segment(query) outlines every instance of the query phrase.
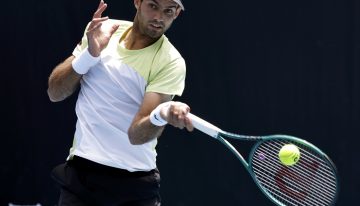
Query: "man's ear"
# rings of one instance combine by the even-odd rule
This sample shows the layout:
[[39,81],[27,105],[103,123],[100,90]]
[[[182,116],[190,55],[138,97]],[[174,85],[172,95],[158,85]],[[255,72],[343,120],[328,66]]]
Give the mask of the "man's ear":
[[142,0],[134,0],[134,4],[136,9],[139,9],[140,5]]
[[174,20],[178,17],[182,9],[179,7],[176,9]]

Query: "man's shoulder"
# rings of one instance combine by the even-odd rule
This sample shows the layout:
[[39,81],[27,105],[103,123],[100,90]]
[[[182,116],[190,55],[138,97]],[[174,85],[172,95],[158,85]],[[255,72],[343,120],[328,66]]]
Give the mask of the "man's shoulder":
[[180,53],[176,47],[172,44],[168,38],[164,35],[163,37],[162,46],[161,44],[161,49],[164,54],[168,54],[170,56],[168,57],[175,58],[182,58],[181,54]]
[[161,46],[157,52],[156,51],[156,56],[153,62],[153,66],[159,71],[166,69],[164,70],[170,71],[167,69],[174,70],[175,72],[174,68],[174,65],[176,65],[176,71],[180,71],[182,72],[185,71],[185,60],[175,46],[170,42],[168,38],[164,35],[162,39]]
[[109,19],[107,20],[115,23],[117,23],[127,25],[131,25],[134,23],[131,21],[116,19]]
[[119,25],[118,29],[115,32],[112,37],[117,38],[120,36],[122,36],[127,30],[133,26],[133,22],[124,20],[113,19],[109,19],[103,23],[103,26],[107,27],[111,27],[112,26],[115,24]]
[[126,29],[132,26],[133,24],[133,22],[125,20],[113,19],[108,19],[108,22],[113,24],[115,23],[119,25],[119,28],[123,28]]

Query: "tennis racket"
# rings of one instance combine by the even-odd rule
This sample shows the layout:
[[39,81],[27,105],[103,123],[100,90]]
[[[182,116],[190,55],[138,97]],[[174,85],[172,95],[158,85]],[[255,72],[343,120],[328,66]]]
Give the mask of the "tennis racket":
[[[285,135],[253,136],[240,135],[224,131],[204,120],[190,113],[187,115],[192,121],[195,128],[216,139],[226,146],[241,162],[245,167],[252,177],[256,184],[269,199],[276,204],[282,206],[323,206],[334,205],[338,195],[339,185],[336,167],[327,155],[314,145],[302,139],[296,137]],[[281,163],[278,157],[279,150],[286,144],[294,144],[300,149],[301,157],[295,165],[290,166],[286,166]],[[225,138],[252,141],[256,142],[252,148],[247,162],[243,157]]]

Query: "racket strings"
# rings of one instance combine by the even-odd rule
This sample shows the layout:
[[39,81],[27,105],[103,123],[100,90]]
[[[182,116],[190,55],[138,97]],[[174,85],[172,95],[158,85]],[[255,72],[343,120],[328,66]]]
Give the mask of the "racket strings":
[[[298,178],[298,179],[301,178],[301,181],[298,181],[299,184],[299,182],[302,184],[295,185],[285,178],[288,176],[290,176],[291,178],[290,174],[294,174],[293,170],[292,173],[287,173],[290,171],[283,172],[286,170],[284,170],[281,175],[285,177],[282,179],[281,180],[283,184],[286,184],[286,188],[288,190],[295,190],[290,186],[297,186],[297,188],[300,192],[305,186],[305,188],[309,185],[314,185],[311,181],[309,182],[305,182],[303,181],[309,179],[306,177],[299,177]],[[274,170],[280,171],[279,168],[271,168],[272,170],[276,169]],[[291,195],[297,194],[291,191],[286,191],[290,193],[290,192],[294,193]],[[275,158],[273,158],[272,161],[277,161],[277,159]],[[276,153],[273,153],[273,156],[276,156]],[[296,175],[292,175],[292,177],[296,177]],[[285,186],[283,186],[284,187],[285,189]],[[261,151],[260,149],[259,151]],[[264,152],[263,150],[262,152]]]
[[[333,170],[329,165],[328,162],[324,161],[324,159],[313,153],[309,152],[310,151],[303,146],[301,147],[299,146],[300,151],[303,161],[299,163],[306,165],[309,170],[311,170],[316,171],[321,178],[322,181],[328,181],[328,183],[333,185],[336,192],[336,179],[334,175]],[[280,148],[284,145],[278,142],[273,142],[275,143],[277,147],[273,147],[273,151],[280,147]],[[302,171],[295,167],[294,170],[298,171]],[[312,174],[310,173],[305,173],[308,174]],[[321,164],[321,166],[318,165]]]
[[[279,199],[287,200],[287,202],[295,203],[293,204],[285,204],[288,205],[313,205],[313,204],[318,205],[323,205],[317,199],[322,198],[331,203],[331,199],[326,197],[321,197],[317,195],[312,194],[308,196],[306,201],[304,201],[303,197],[305,196],[304,193],[296,193],[295,189],[291,188],[291,184],[289,184],[286,180],[282,183],[287,185],[280,187],[279,186],[275,187],[278,189],[274,189],[274,184],[275,183],[268,178],[265,179],[260,177],[258,179],[260,180],[262,185],[268,188],[266,189],[271,191],[270,192],[272,196],[277,196],[274,198],[278,199],[281,198]],[[297,188],[297,190],[303,190],[303,188]],[[284,190],[285,187],[287,191],[285,193]],[[312,204],[308,204],[307,202],[311,202]]]
[[[309,181],[309,179],[308,174],[306,174],[299,172],[291,173],[288,171],[283,170],[281,169],[283,168],[274,166],[275,167],[269,166],[265,169],[269,169],[277,171],[282,171],[283,179],[284,177],[283,182],[288,183],[286,184],[293,187],[289,187],[292,188],[296,186],[299,189],[303,189],[309,187],[309,185],[313,185],[316,188],[320,190],[323,190],[323,187],[319,186],[326,180],[320,179]],[[288,180],[288,176],[292,177],[296,177],[298,180],[301,179],[301,181],[295,185],[291,180]],[[265,173],[263,168],[253,168],[255,169],[259,172],[262,172],[262,175],[265,176],[270,174]],[[331,194],[336,191],[329,190],[332,192],[325,190],[324,189],[324,194],[328,194],[327,193]],[[314,183],[315,180],[315,185]]]
[[[308,167],[306,168],[309,170],[316,171],[318,175],[320,178],[314,180],[325,181],[326,181],[334,186],[334,190],[336,187],[336,180],[334,176],[330,174],[334,174],[328,172],[332,170],[324,160],[318,156],[315,155],[309,152],[303,148],[299,147],[302,159],[301,165],[302,164],[303,164]],[[272,149],[267,151],[266,152],[272,153],[272,158],[278,154],[273,152],[282,147],[284,145],[275,142],[276,146],[272,145],[268,147]],[[303,170],[300,170],[296,167],[292,170],[299,173],[305,175],[305,180],[306,178],[307,180],[306,175],[310,175],[312,173],[306,172],[308,173],[303,173]],[[322,167],[318,166],[319,162],[322,162]],[[261,150],[263,148],[259,148],[260,153],[261,152],[265,152]],[[278,159],[274,159],[274,161],[278,161]]]
[[[301,156],[306,156],[308,157],[304,159],[307,160],[314,160],[318,161],[322,163],[324,167],[330,170],[332,170],[333,169],[328,166],[328,162],[323,159],[323,158],[318,155],[314,153],[309,151],[309,147],[308,149],[307,147],[302,145],[300,147],[298,144],[298,146],[301,151]],[[272,141],[273,144],[269,144],[269,147],[271,147],[274,149],[278,149],[280,146],[280,148],[285,144],[290,144],[288,143],[296,144],[296,143],[280,141]]]
[[[292,190],[292,192],[289,192],[296,195],[297,193],[295,192],[304,190],[309,187],[308,186],[308,185],[313,183],[309,182],[306,182],[302,181],[301,184],[293,184],[291,180],[284,179],[283,181],[287,186],[289,190]],[[263,170],[260,170],[256,168],[254,168],[255,173],[260,174],[262,174],[257,177],[262,181],[259,181],[263,183],[269,188],[274,186],[271,184],[275,183],[267,176],[270,174],[266,174]],[[325,199],[330,202],[332,201],[331,197],[332,193],[329,193],[326,191],[323,192],[321,197],[318,193],[314,193],[316,194],[311,193],[309,197],[312,201],[316,201],[317,198],[321,198]],[[278,194],[281,194],[281,190],[280,189],[276,189],[275,192],[278,192]],[[322,190],[322,188],[318,186],[316,186],[316,189],[321,190]],[[271,169],[275,170],[279,168],[276,168],[270,167],[267,169]],[[300,193],[297,195],[301,195],[301,193]],[[292,188],[296,188],[296,190],[294,189]]]
[[[258,175],[258,179],[262,181],[259,181],[268,187],[265,188],[273,189],[274,192],[277,192],[278,195],[284,195],[280,189],[276,188],[277,189],[272,188],[274,183],[271,178],[267,177],[270,175],[265,172],[264,173],[264,169],[260,170],[258,168],[254,168],[254,172],[257,174],[261,174],[262,175]],[[297,191],[301,191],[307,188],[309,184],[313,184],[310,182],[306,181],[302,181],[301,184],[293,184],[291,180],[284,179],[284,184],[285,182],[288,187],[288,189],[293,191],[290,193],[296,194]],[[323,192],[321,196],[317,193],[313,194],[314,193],[310,193],[310,197],[309,197],[313,202],[317,202],[317,198],[323,198],[330,202],[333,201],[331,197],[333,193],[330,193],[326,191]],[[270,169],[275,170],[280,168],[273,167],[269,167],[266,169]],[[318,186],[314,186],[319,190],[323,189],[317,185]],[[290,196],[286,196],[290,199]],[[296,190],[292,188],[297,188]]]
[[[292,142],[281,140],[277,140],[275,141],[265,141],[257,147],[251,160],[251,164],[256,178],[259,182],[260,186],[278,201],[285,205],[330,205],[333,201],[336,195],[336,188],[337,184],[334,170],[327,161],[326,159],[318,155],[311,149],[305,146]],[[300,160],[295,166],[287,167],[281,164],[278,158],[278,153],[282,146],[289,143],[296,144],[300,150],[301,154]]]
[[[284,188],[288,190],[295,190],[291,188],[295,188],[299,191],[302,191],[308,187],[310,185],[318,185],[324,181],[326,181],[327,180],[322,180],[317,183],[314,184],[313,181],[305,181],[309,179],[309,177],[303,176],[305,175],[299,176],[299,174],[303,174],[303,172],[301,172],[297,174],[293,171],[292,170],[290,174],[289,171],[283,170],[281,175],[284,177],[281,179],[282,183],[286,185],[286,188],[283,185],[283,189]],[[295,179],[293,178],[298,179],[298,183],[296,186],[293,182],[291,182],[291,179]],[[281,171],[281,168],[273,168],[275,167],[271,168],[273,170]],[[297,193],[295,193],[292,191],[288,191],[286,192],[292,193],[296,196]],[[322,190],[321,186],[316,188]],[[271,160],[274,161],[276,161],[276,159]],[[301,180],[300,182],[299,180],[300,178]],[[323,193],[324,195],[324,191],[322,191]],[[318,198],[319,196],[315,197]],[[290,179],[288,177],[289,175]],[[315,178],[310,179],[311,180]]]
[[284,205],[325,205],[320,202],[319,202],[316,196],[313,195],[308,199],[311,200],[311,204],[305,203],[307,202],[302,202],[299,200],[295,198],[290,194],[285,193],[283,192],[279,189],[273,187],[273,182],[268,179],[270,178],[264,178],[266,179],[258,178],[261,179],[261,180],[262,185],[267,187],[271,194],[272,195],[277,199],[280,200],[287,200],[287,202],[285,201],[280,201],[283,203],[287,203]]

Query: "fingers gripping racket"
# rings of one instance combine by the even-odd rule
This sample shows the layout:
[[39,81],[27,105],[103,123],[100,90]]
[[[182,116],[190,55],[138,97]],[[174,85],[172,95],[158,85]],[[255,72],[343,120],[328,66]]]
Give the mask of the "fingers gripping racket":
[[[253,136],[240,135],[226,132],[198,117],[189,113],[188,116],[192,121],[195,128],[212,137],[218,140],[228,148],[241,162],[250,174],[257,185],[268,198],[278,205],[283,206],[323,206],[334,205],[339,191],[339,185],[335,166],[328,156],[315,146],[306,141],[296,137],[285,135]],[[286,166],[281,163],[278,156],[279,151],[285,144],[293,144],[297,146],[301,153],[301,157],[295,165],[290,166]],[[225,138],[252,141],[256,142],[251,151],[247,162],[243,157]]]

